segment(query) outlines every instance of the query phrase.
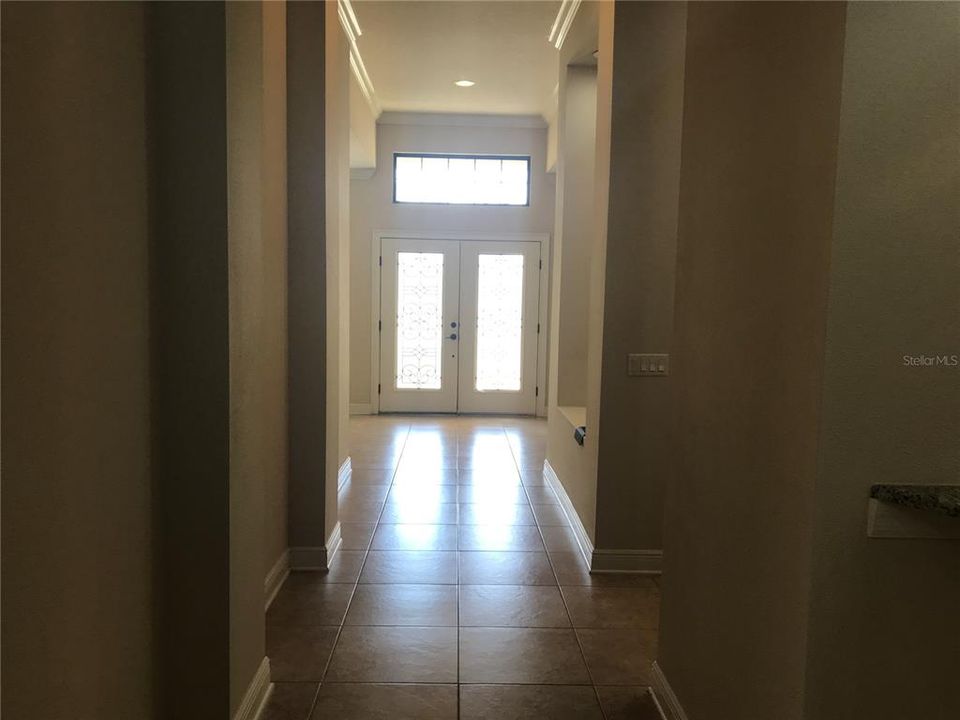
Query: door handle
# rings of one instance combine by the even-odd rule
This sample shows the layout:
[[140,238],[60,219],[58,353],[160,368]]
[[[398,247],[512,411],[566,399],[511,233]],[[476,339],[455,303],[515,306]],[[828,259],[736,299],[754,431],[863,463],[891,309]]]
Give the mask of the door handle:
[[458,337],[459,336],[455,333],[453,333],[446,337],[451,340],[456,340]]

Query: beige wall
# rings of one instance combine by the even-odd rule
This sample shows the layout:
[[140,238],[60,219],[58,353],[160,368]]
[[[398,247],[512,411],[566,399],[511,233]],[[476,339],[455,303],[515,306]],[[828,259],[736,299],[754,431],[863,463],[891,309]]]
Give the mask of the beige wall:
[[324,242],[326,223],[325,180],[324,45],[317,38],[324,38],[325,16],[323,5],[313,3],[291,3],[287,8],[287,17],[288,263],[288,327],[289,477],[288,530],[290,547],[322,548],[325,542],[326,468],[326,287],[326,262]]
[[264,457],[264,487],[265,533],[263,578],[287,549],[287,482],[288,466],[287,443],[287,287],[286,80],[286,6],[283,0],[263,4],[263,134],[262,145],[263,207],[262,211],[263,337],[263,370],[260,380],[265,398],[261,428]]
[[574,437],[574,425],[568,417],[555,408],[550,408],[548,415],[548,460],[575,509],[588,536],[592,541],[595,537],[596,499],[596,485],[595,464],[591,466],[595,459],[582,446],[578,445]]
[[346,51],[334,3],[292,3],[287,6],[287,107],[288,295],[289,448],[290,458],[288,532],[294,560],[300,565],[319,566],[325,562],[325,544],[336,524],[337,469],[346,455],[347,397],[349,369],[344,361],[348,339],[345,315],[349,311],[348,284],[345,269],[350,254],[343,249],[349,221],[343,207],[347,201],[349,120]]
[[231,702],[231,570],[231,494],[230,297],[230,268],[228,144],[227,79],[227,34],[225,6],[217,3],[162,3],[147,5],[150,84],[148,128],[151,142],[152,280],[155,429],[152,452],[158,526],[162,541],[159,556],[160,617],[157,630],[161,649],[160,717],[215,717],[229,713]]
[[563,406],[586,406],[587,341],[587,318],[589,306],[592,231],[594,222],[594,199],[597,87],[596,66],[571,66],[566,68],[565,79],[560,88],[559,97],[563,107],[558,114],[558,146],[556,232],[558,244],[553,262],[557,279],[554,290],[559,290],[555,297],[558,328],[557,334],[558,344],[556,358],[556,404]]
[[[267,191],[268,172],[282,186],[285,154],[277,108],[271,108],[271,123],[266,118],[268,94],[283,107],[276,67],[270,65],[272,88],[265,86],[266,62],[278,63],[286,48],[273,36],[272,57],[267,59],[266,31],[282,27],[284,6],[255,3],[226,4],[228,235],[230,289],[230,699],[231,713],[235,712],[265,655],[263,598],[265,571],[278,557],[268,553],[266,496],[285,493],[286,474],[285,417],[286,410],[285,277],[285,245],[282,196],[278,188]],[[278,534],[275,508],[270,516],[272,540]],[[272,26],[267,27],[264,14],[270,9]],[[269,143],[264,136],[267,129],[272,133]]]
[[809,644],[806,716],[812,720],[899,719],[949,720],[960,716],[960,695],[953,690],[960,670],[960,641],[954,621],[960,602],[960,548],[955,540],[882,540],[866,538],[866,502],[871,484],[881,482],[957,483],[960,478],[960,367],[904,367],[902,356],[960,354],[960,7],[956,4],[849,3],[847,10],[837,182],[816,493],[814,560]]
[[[581,449],[573,440],[573,426],[566,415],[551,407],[548,457],[597,550],[660,550],[664,485],[670,456],[667,444],[670,381],[666,378],[639,378],[626,376],[628,352],[669,352],[672,324],[686,20],[684,3],[638,3],[584,5],[561,51],[558,184],[558,253],[555,259],[552,328],[560,328],[553,340],[551,387],[556,387],[556,406],[586,406],[587,440]],[[598,68],[564,65],[589,60],[595,48],[600,48]]]
[[546,168],[547,172],[552,173],[556,172],[557,155],[558,146],[557,139],[557,109],[555,108],[552,116],[548,118],[547,142],[546,163]]
[[[557,129],[556,238],[551,271],[551,304],[550,308],[547,459],[571,501],[589,537],[595,539],[596,493],[596,446],[591,437],[581,447],[574,439],[574,421],[558,408],[565,404],[587,406],[590,386],[588,367],[591,312],[595,312],[593,278],[599,223],[605,221],[605,215],[597,212],[598,195],[605,199],[606,185],[602,177],[609,160],[609,114],[598,116],[598,94],[609,99],[609,73],[600,78],[593,67],[567,68],[572,64],[589,60],[596,49],[609,53],[612,49],[612,37],[598,37],[597,3],[584,3],[575,17],[558,58],[558,115],[555,122]],[[577,304],[574,323],[563,317],[565,298],[568,304]],[[563,357],[575,341],[579,343],[574,359]]]
[[150,460],[149,343],[147,162],[145,136],[144,14],[141,5],[4,3],[2,7],[2,292],[3,496],[2,515],[3,715],[8,718],[147,718],[153,716],[153,584]]
[[376,167],[376,141],[377,117],[366,98],[354,73],[349,72],[349,110],[350,114],[349,145],[349,155],[350,167],[367,169]]
[[328,538],[337,522],[337,508],[338,470],[348,456],[349,391],[350,385],[350,327],[350,86],[349,45],[337,15],[337,3],[326,3],[325,82],[326,139],[325,158],[327,177],[326,191],[327,313],[327,484],[326,525]]
[[[595,38],[591,32],[585,39],[596,41],[569,48],[579,58],[595,44],[598,54],[597,77],[597,92],[594,199],[594,227],[590,240],[590,291],[588,300],[587,339],[586,411],[587,439],[584,446],[584,466],[587,470],[576,481],[596,494],[600,431],[601,363],[602,354],[608,212],[604,209],[608,207],[610,190],[610,172],[613,159],[611,141],[614,66],[614,2],[596,2],[580,11],[588,21],[587,27],[595,27]],[[572,31],[564,45],[561,62],[569,62],[568,45],[572,35]],[[595,530],[590,540],[596,541]],[[592,20],[590,13],[583,10],[591,10],[594,14]],[[548,446],[548,458],[552,454]],[[583,511],[578,507],[581,518]]]
[[164,4],[5,4],[3,15],[4,456],[4,706],[10,717],[76,718],[221,717],[233,714],[263,657],[264,574],[286,546],[286,219],[282,5]]
[[659,662],[690,719],[797,720],[803,716],[813,499],[836,155],[836,129],[839,116],[844,5],[822,3],[690,3],[688,12],[672,385],[675,470],[667,491]]
[[[545,172],[546,128],[397,124],[378,124],[378,161],[376,171],[370,179],[354,180],[350,183],[351,208],[350,291],[350,361],[351,403],[370,404],[371,319],[380,309],[371,307],[372,270],[370,249],[374,230],[441,231],[492,233],[548,233],[552,232],[554,177]],[[393,152],[475,153],[531,154],[531,205],[527,207],[494,207],[397,205],[393,203]]]
[[956,482],[960,472],[958,444],[960,383],[954,367],[906,367],[903,355],[952,355],[959,329],[960,181],[956,159],[960,145],[960,10],[953,4],[852,3],[846,5],[690,5],[675,346],[678,350],[676,416],[678,472],[669,488],[660,662],[689,717],[851,719],[920,717],[941,720],[960,714],[957,695],[948,691],[960,665],[960,644],[944,624],[960,602],[960,572],[953,543],[945,540],[879,540],[866,538],[866,506],[870,485],[879,482]]
[[684,47],[686,31],[685,3],[633,2],[618,4],[615,11],[610,160],[606,244],[600,410],[598,440],[596,547],[602,550],[662,548],[663,497],[671,458],[668,442],[671,377],[627,377],[626,369],[628,352],[669,352],[672,337],[684,79]]

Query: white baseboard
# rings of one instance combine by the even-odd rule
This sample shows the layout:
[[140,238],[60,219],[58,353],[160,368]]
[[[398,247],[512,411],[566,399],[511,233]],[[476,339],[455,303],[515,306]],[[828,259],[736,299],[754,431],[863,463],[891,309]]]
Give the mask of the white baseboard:
[[576,537],[581,552],[592,572],[643,574],[660,574],[662,567],[662,549],[596,549],[589,537],[577,513],[558,476],[548,460],[544,460],[543,475],[546,483],[557,495],[561,506]]
[[340,549],[342,544],[342,530],[341,523],[338,521],[326,541],[326,567],[329,568],[329,565],[333,560],[337,553]]
[[264,657],[259,667],[246,691],[232,720],[256,720],[260,717],[272,691],[273,687],[270,678],[270,666],[268,657]]
[[349,480],[352,474],[352,461],[350,456],[347,456],[338,471],[338,493]]
[[594,549],[593,544],[588,535],[572,502],[566,492],[558,476],[548,460],[544,460],[543,476],[547,484],[555,493],[560,501],[560,505],[576,537],[578,545],[586,563],[590,566]]
[[373,414],[372,403],[351,403],[349,409],[350,415],[368,415]]
[[666,678],[658,662],[653,661],[651,674],[652,680],[652,693],[661,715],[666,720],[689,720],[677,697]]
[[265,611],[268,609],[283,583],[289,574],[290,568],[290,557],[289,550],[285,550],[280,556],[268,573],[264,581],[265,603]]

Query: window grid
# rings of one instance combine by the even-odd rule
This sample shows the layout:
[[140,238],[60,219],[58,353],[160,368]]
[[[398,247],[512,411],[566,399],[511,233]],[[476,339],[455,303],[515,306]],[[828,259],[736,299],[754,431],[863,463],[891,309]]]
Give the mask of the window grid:
[[425,204],[515,206],[530,206],[530,156],[482,155],[453,155],[410,153],[394,153],[394,202],[398,204]]

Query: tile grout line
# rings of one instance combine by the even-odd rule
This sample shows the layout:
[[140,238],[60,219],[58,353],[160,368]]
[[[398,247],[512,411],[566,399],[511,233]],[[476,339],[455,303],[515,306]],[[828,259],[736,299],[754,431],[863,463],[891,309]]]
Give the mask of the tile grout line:
[[584,652],[582,643],[578,634],[564,594],[551,556],[547,548],[540,521],[533,512],[533,507],[527,487],[523,482],[523,478],[516,452],[508,437],[508,444],[521,481],[521,485],[536,522],[536,526],[555,580],[558,593],[559,594],[569,621],[576,642],[594,694],[600,714],[605,720],[607,716],[600,699],[598,689]]
[[[396,476],[407,451],[413,424],[408,422],[401,447],[396,461],[392,463],[391,474],[387,492],[373,526],[373,531],[363,551],[363,557],[356,577],[352,583],[349,599],[337,629],[337,634],[326,662],[309,711],[308,719],[315,713],[319,703],[321,691],[346,625],[346,620],[359,587],[359,580],[367,564],[377,532],[384,527],[383,519],[390,494],[396,486]],[[501,421],[494,425],[506,439],[525,500],[531,514],[554,580],[554,586],[560,595],[562,605],[579,650],[601,717],[608,717],[600,701],[598,689],[586,657],[563,591],[554,561],[546,546],[543,524],[533,511],[534,505],[521,468],[520,450],[510,440],[509,429],[513,427]],[[472,468],[461,468],[461,429],[456,430],[456,466],[456,561],[457,565],[456,622],[457,632],[456,639],[457,661],[455,682],[457,717],[461,715],[461,690],[464,685],[461,675],[461,622],[462,584],[461,561],[463,552],[459,543],[462,527],[460,494],[462,473]],[[495,684],[526,688],[530,683],[512,682],[501,682]],[[343,684],[365,685],[369,682],[358,680],[343,680]],[[570,683],[540,683],[548,686],[569,687]],[[398,685],[420,685],[424,682],[393,682]],[[409,627],[404,624],[395,627]],[[430,583],[440,585],[444,583]]]
[[359,580],[366,565],[375,535],[379,526],[391,490],[392,490],[398,468],[409,436],[411,425],[407,423],[406,432],[403,437],[403,444],[397,459],[393,465],[387,492],[379,512],[370,538],[366,545],[363,560],[356,578],[353,583],[351,593],[337,629],[337,634],[321,674],[317,689],[306,720],[310,720],[315,711],[323,684],[326,680],[326,676],[332,663],[333,657],[341,638],[346,619],[359,585]]
[[456,553],[457,573],[457,641],[456,645],[457,657],[456,707],[458,720],[461,718],[461,629],[460,625],[461,621],[460,613],[461,609],[460,544],[460,439],[458,428],[456,440],[457,444],[457,468],[456,473],[457,487],[456,491],[457,509],[457,549]]
[[[329,684],[338,685],[350,685],[365,686],[370,685],[451,686],[456,683],[447,682],[416,680],[401,680],[381,681],[359,680],[344,680]],[[552,682],[531,683],[525,682],[471,682],[461,684],[471,686],[505,686],[527,688],[534,686],[587,688],[592,686],[588,683]],[[601,687],[611,687],[627,689],[640,689],[647,690],[650,686],[639,685],[619,682],[601,685]],[[303,685],[316,684],[316,681],[290,680],[292,681],[279,681],[285,684],[296,685]],[[530,629],[532,628],[512,628],[508,626],[476,626],[480,629]],[[422,626],[361,626],[365,627],[397,627],[418,628]],[[532,629],[567,629],[569,628],[533,628]],[[431,627],[448,627],[446,626],[427,626]]]

